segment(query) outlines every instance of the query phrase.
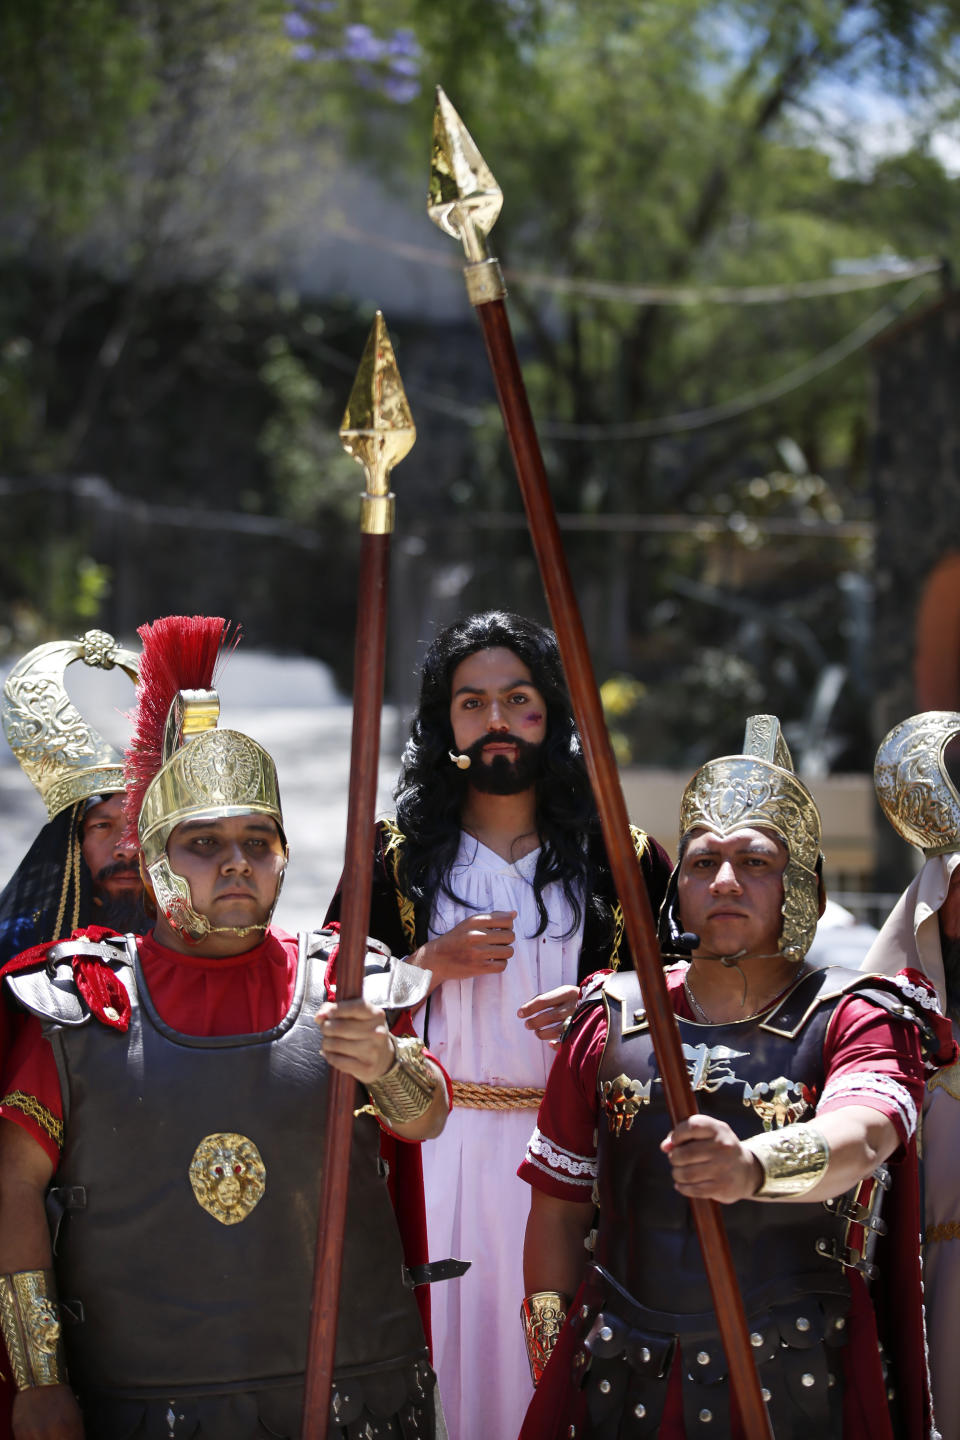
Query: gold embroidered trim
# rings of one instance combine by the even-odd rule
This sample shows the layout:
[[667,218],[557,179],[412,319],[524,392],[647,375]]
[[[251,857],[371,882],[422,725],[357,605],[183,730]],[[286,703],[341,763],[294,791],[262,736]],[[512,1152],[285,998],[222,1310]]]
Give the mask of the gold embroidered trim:
[[13,1091],[0,1099],[0,1105],[19,1110],[31,1118],[54,1140],[58,1147],[62,1147],[63,1139],[63,1124],[44,1106],[33,1096],[21,1091]]
[[953,1221],[933,1224],[926,1227],[925,1240],[927,1244],[939,1241],[946,1241],[960,1239],[960,1222]]
[[[620,947],[623,939],[625,924],[621,903],[617,899],[613,908],[614,937],[608,964],[611,969],[616,970],[620,969]],[[631,825],[630,830],[636,856],[640,861],[648,846],[648,836],[643,830]]]
[[536,1087],[513,1087],[454,1080],[452,1084],[453,1104],[462,1108],[497,1110],[538,1109],[545,1091]]
[[384,856],[390,860],[401,924],[411,952],[414,948],[416,931],[414,906],[412,901],[401,889],[398,872],[401,848],[405,842],[405,837],[392,819],[386,818],[380,822],[386,837],[384,848]]

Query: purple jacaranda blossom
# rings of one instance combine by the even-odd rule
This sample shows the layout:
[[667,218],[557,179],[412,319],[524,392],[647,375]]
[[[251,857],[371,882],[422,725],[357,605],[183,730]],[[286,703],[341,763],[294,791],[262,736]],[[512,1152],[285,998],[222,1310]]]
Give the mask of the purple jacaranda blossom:
[[313,25],[301,15],[296,13],[288,13],[284,20],[284,26],[287,36],[294,40],[304,40],[310,38],[313,33]]
[[319,57],[315,47],[309,44],[301,43],[293,47],[293,55],[295,59],[303,61],[311,61]]
[[366,61],[377,61],[383,58],[386,44],[374,35],[370,26],[358,23],[349,25],[344,28],[344,46],[343,51],[345,58]]
[[402,56],[395,56],[390,58],[388,66],[391,73],[398,76],[417,76],[421,70],[419,60],[412,57]]
[[387,48],[392,55],[406,55],[419,57],[421,53],[421,47],[413,31],[402,27],[394,32],[387,42]]
[[389,75],[383,80],[382,91],[386,97],[399,104],[409,103],[419,95],[421,87],[418,81]]

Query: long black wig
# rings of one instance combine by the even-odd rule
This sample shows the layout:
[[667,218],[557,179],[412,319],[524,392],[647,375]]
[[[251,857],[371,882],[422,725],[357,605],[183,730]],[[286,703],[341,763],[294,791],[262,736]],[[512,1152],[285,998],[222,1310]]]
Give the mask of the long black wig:
[[601,831],[555,637],[551,630],[508,611],[488,611],[457,621],[435,636],[423,661],[418,709],[404,750],[395,794],[398,826],[406,838],[400,858],[400,882],[416,906],[418,943],[423,943],[437,891],[459,900],[450,884],[450,871],[460,843],[460,819],[470,773],[457,768],[448,755],[454,742],[450,716],[452,677],[459,663],[478,651],[501,647],[511,651],[526,665],[546,704],[546,729],[536,790],[536,829],[541,844],[532,881],[539,918],[537,936],[547,928],[548,917],[542,894],[549,883],[559,881],[574,915],[574,929],[583,919],[583,897],[591,895],[591,864],[586,842]]

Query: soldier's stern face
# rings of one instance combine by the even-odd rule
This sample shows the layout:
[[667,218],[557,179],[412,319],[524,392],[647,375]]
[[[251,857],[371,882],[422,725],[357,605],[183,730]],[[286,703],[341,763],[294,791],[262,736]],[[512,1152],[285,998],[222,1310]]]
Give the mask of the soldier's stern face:
[[782,925],[783,874],[788,858],[785,845],[772,833],[759,828],[747,827],[722,837],[705,830],[694,831],[686,847],[678,875],[678,903],[682,926],[700,936],[701,945],[696,954],[760,956],[776,953]]
[[240,928],[254,925],[266,918],[274,903],[285,863],[284,845],[275,821],[267,816],[251,814],[210,819],[186,821],[175,827],[166,845],[171,868],[189,882],[193,908],[213,925]]

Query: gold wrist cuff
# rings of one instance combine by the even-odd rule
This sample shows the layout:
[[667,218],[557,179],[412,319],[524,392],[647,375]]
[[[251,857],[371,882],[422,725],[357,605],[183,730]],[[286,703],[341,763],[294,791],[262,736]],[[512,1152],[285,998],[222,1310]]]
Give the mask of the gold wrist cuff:
[[378,1117],[390,1126],[412,1122],[420,1118],[430,1107],[436,1091],[437,1081],[423,1055],[424,1043],[416,1037],[391,1037],[396,1057],[394,1063],[386,1074],[366,1086],[371,1103]]
[[0,1275],[0,1325],[11,1364],[14,1382],[18,1390],[65,1383],[66,1379],[54,1272],[50,1270],[33,1270]]
[[827,1171],[830,1157],[829,1144],[820,1130],[811,1123],[798,1123],[750,1137],[744,1143],[760,1162],[764,1176],[763,1182],[756,1193],[757,1197],[799,1197],[817,1185]]
[[521,1315],[532,1382],[536,1388],[550,1358],[566,1318],[570,1298],[558,1292],[545,1291],[534,1293],[524,1298],[521,1307]]

